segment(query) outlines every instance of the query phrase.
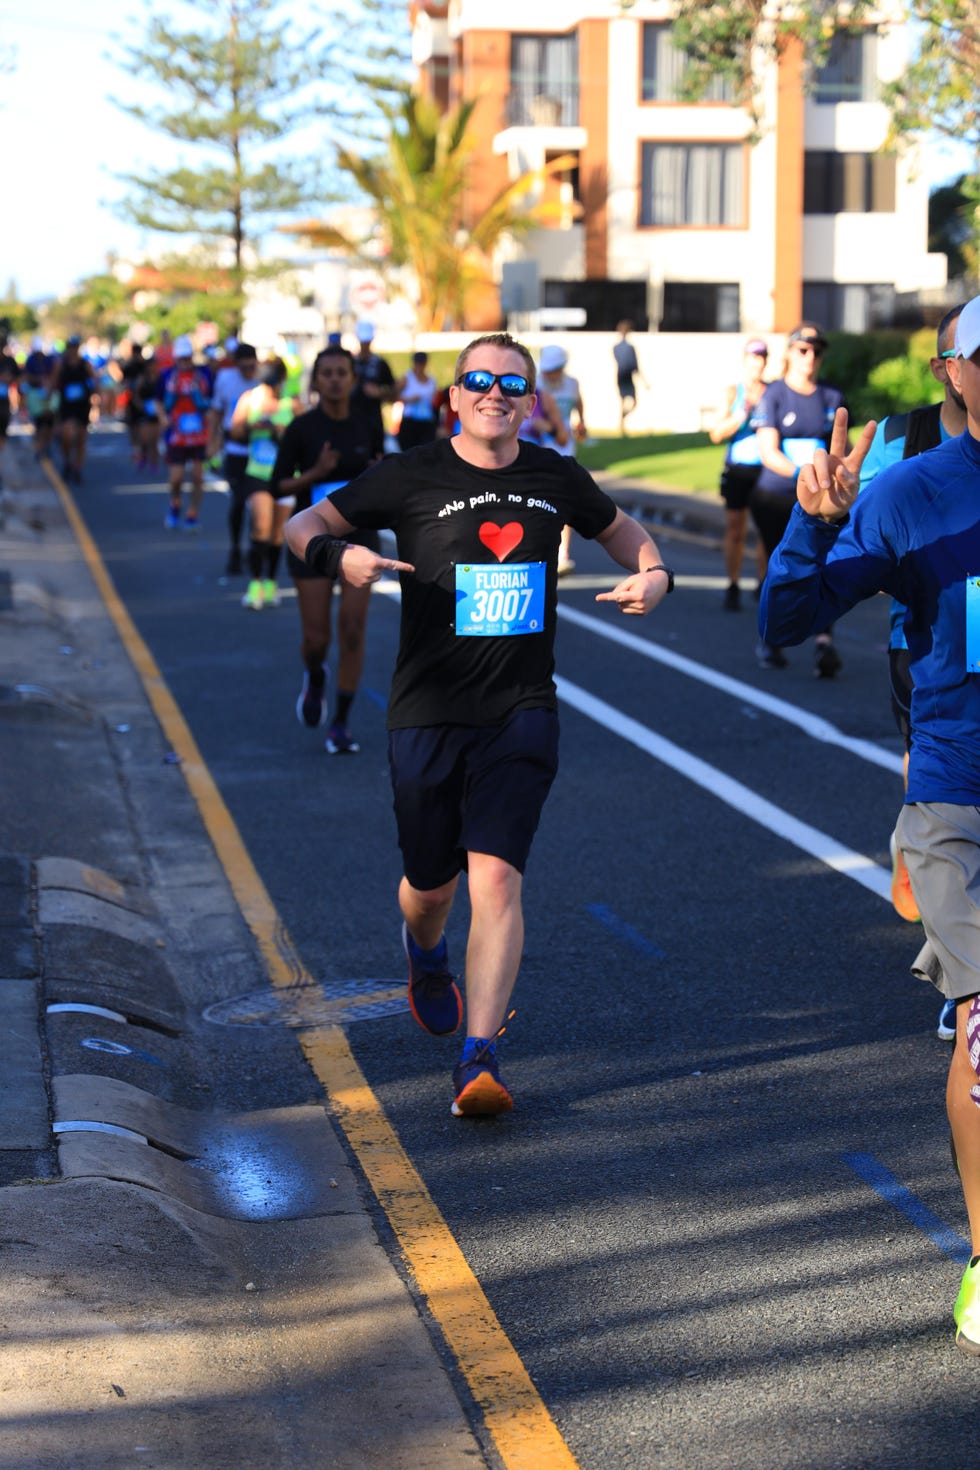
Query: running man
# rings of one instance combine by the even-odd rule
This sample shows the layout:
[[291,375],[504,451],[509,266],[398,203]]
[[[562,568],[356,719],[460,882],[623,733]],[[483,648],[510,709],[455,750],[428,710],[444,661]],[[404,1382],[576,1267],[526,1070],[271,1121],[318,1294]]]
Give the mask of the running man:
[[[432,1035],[449,1036],[462,1024],[463,1002],[450,968],[444,932],[461,871],[468,871],[471,918],[466,958],[467,1039],[453,1077],[453,1114],[503,1114],[514,1104],[499,1074],[495,1042],[505,1026],[523,948],[522,878],[544,802],[557,770],[558,715],[553,670],[559,541],[566,521],[631,573],[597,600],[613,602],[626,614],[645,615],[672,589],[673,579],[649,535],[609,499],[575,461],[517,438],[521,423],[534,411],[535,363],[526,347],[504,332],[475,339],[459,355],[450,394],[461,425],[457,435],[385,460],[287,523],[287,542],[308,566],[365,586],[390,569],[402,572],[401,642],[388,707],[389,757],[404,875],[398,890],[409,971],[409,1003],[416,1021]],[[338,540],[354,529],[394,528],[401,560],[393,561]]]
[[97,398],[97,386],[93,369],[81,354],[80,336],[74,335],[67,339],[64,352],[56,365],[51,382],[51,401],[55,405],[56,431],[61,452],[65,481],[81,485],[87,445],[88,426]]
[[613,345],[613,355],[616,363],[617,389],[620,399],[620,434],[626,437],[626,420],[636,407],[636,393],[635,380],[638,375],[645,389],[650,388],[641,371],[634,346],[628,339],[633,323],[627,320],[619,322],[617,329],[621,339]]
[[969,1218],[973,1252],[954,1307],[958,1346],[980,1355],[980,515],[980,296],[963,307],[955,332],[955,357],[947,359],[949,379],[966,404],[967,431],[934,449],[885,469],[859,497],[860,472],[877,426],[868,424],[851,453],[847,452],[847,412],[837,410],[829,453],[820,449],[798,475],[797,498],[784,539],[771,559],[760,608],[760,636],[773,645],[799,643],[869,596],[885,590],[906,606],[905,629],[910,654],[912,738],[906,799],[896,830],[927,939],[912,969],[956,1004],[956,1036],[945,1095],[955,1157]]
[[[728,444],[720,485],[720,493],[726,505],[723,557],[729,581],[723,600],[723,609],[737,612],[741,604],[740,575],[743,562],[751,495],[761,471],[761,459],[751,419],[766,387],[765,376],[768,360],[768,347],[764,340],[756,338],[748,341],[743,349],[742,381],[729,387],[709,436],[712,444]],[[757,542],[757,595],[764,579],[767,555],[760,537]]]
[[[203,471],[208,439],[207,412],[211,401],[212,387],[209,376],[193,363],[193,346],[189,337],[181,336],[173,343],[174,365],[161,377],[158,409],[160,424],[165,436],[169,486],[169,505],[164,524],[169,529],[198,530],[203,495]],[[182,496],[184,479],[189,470],[191,484],[190,505],[186,518],[182,521]]]

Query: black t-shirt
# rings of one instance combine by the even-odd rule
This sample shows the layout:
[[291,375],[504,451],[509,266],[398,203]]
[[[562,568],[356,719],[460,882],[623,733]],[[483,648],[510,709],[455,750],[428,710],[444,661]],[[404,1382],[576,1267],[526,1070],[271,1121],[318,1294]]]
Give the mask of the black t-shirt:
[[[296,475],[305,473],[316,464],[323,448],[328,444],[339,452],[338,463],[325,482],[331,484],[351,480],[359,475],[383,454],[384,436],[381,424],[359,409],[353,409],[347,419],[332,419],[317,406],[290,421],[280,440],[269,488],[277,500],[296,496],[296,514],[309,507],[314,496],[311,488],[289,489],[289,480]],[[375,551],[379,550],[379,539],[373,531],[350,537],[352,543],[364,545]]]
[[[562,526],[567,523],[586,538],[593,538],[612,524],[617,507],[573,459],[524,441],[514,462],[502,470],[479,469],[460,458],[448,439],[382,461],[331,498],[339,513],[358,528],[392,528],[397,535],[399,559],[413,563],[417,572],[403,575],[400,647],[388,707],[388,728],[449,724],[486,725],[500,723],[518,708],[556,708],[553,653],[557,600],[557,559]],[[541,609],[540,630],[489,636],[458,631],[457,605],[474,606],[480,600],[486,619],[472,626],[491,628],[493,615],[516,619],[529,606]],[[511,565],[527,566],[528,572],[500,573]],[[476,593],[475,575],[492,591]]]
[[379,399],[366,395],[361,391],[364,384],[371,384],[383,390],[390,388],[394,385],[394,377],[388,362],[371,352],[366,358],[354,355],[354,368],[356,381],[351,400],[352,408],[364,412],[383,429],[382,403]]
[[325,446],[329,445],[340,453],[337,465],[329,476],[329,482],[348,481],[359,475],[383,453],[383,432],[368,415],[355,408],[347,419],[332,419],[317,406],[294,418],[286,427],[281,437],[271,480],[272,493],[279,499],[295,495],[297,513],[311,505],[311,489],[294,490],[280,483],[313,468]]

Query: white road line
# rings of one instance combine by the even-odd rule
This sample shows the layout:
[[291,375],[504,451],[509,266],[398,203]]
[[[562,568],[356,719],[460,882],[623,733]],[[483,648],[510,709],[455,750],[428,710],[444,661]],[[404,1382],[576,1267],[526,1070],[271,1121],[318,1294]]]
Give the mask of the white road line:
[[779,698],[760,691],[749,685],[586,613],[560,603],[558,610],[559,617],[710,686],[795,726],[813,739],[839,747],[860,758],[901,777],[903,765],[901,757],[884,750],[869,741],[848,737],[829,721],[809,713]]
[[797,819],[717,769],[563,678],[555,677],[559,698],[586,716],[690,780],[737,811],[832,869],[852,879],[890,903],[890,873],[871,859],[837,842],[826,834]]

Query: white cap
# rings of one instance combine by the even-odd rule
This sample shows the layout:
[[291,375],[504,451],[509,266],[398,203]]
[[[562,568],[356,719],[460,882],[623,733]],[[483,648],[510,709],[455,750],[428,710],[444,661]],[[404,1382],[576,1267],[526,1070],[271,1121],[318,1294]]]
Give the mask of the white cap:
[[375,334],[375,330],[373,324],[369,321],[365,320],[361,320],[357,322],[355,329],[355,334],[359,342],[368,343],[372,341]]
[[178,358],[193,357],[193,345],[189,336],[179,336],[173,344],[174,357]]
[[957,357],[970,358],[980,349],[980,295],[970,300],[964,307],[956,323],[955,340],[955,352]]
[[540,356],[540,371],[545,372],[557,371],[565,366],[568,360],[568,354],[559,344],[547,344],[542,348]]

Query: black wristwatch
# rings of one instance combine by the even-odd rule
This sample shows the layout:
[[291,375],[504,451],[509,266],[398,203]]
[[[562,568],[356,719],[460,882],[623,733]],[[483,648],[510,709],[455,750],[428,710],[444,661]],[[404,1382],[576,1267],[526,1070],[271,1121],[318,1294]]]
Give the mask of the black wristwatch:
[[652,566],[640,569],[640,574],[647,574],[656,571],[664,572],[668,578],[666,593],[668,595],[674,591],[675,580],[673,570],[661,563]]

